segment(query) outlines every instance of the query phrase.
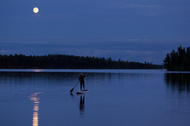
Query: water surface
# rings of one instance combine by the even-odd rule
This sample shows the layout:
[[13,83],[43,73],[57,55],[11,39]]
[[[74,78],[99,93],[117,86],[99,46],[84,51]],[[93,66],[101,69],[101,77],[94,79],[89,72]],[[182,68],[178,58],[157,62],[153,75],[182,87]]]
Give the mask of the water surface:
[[[113,126],[118,125],[137,126],[141,125],[142,126],[182,126],[190,126],[190,73],[186,72],[168,72],[164,70],[1,70],[0,75],[0,126],[11,126],[15,125],[24,126],[61,126],[65,125],[70,126],[79,125],[87,126],[108,125]],[[78,81],[79,72],[82,72],[86,75],[85,82],[86,87],[90,92],[82,96],[75,93],[80,89],[78,84],[71,95],[70,91]]]

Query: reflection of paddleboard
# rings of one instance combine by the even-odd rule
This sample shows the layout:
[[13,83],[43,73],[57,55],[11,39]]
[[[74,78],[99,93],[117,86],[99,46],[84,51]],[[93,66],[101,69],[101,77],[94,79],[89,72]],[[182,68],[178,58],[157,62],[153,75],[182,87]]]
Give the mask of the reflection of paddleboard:
[[75,93],[79,94],[83,94],[88,93],[88,90],[81,90],[83,91],[78,91]]

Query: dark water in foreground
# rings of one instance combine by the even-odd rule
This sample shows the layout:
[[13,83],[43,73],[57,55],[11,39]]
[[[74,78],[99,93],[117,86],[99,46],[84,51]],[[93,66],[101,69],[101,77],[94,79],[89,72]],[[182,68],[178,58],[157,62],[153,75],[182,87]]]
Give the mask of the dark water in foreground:
[[[0,75],[0,126],[74,126],[78,125],[83,126],[157,126],[190,126],[190,73],[183,73],[177,72],[173,73],[161,70],[49,70],[45,71],[41,70],[24,70],[20,72],[19,70],[13,72],[5,70],[1,70]],[[77,95],[76,93],[79,89],[79,85],[74,89],[73,94],[69,92],[77,82],[79,74],[81,71],[87,76],[85,77],[86,87],[90,92],[84,95]]]

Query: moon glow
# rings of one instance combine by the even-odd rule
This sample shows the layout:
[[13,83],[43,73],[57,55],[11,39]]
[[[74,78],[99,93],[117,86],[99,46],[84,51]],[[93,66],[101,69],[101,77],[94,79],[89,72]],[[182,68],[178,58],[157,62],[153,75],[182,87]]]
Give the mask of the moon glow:
[[38,13],[39,11],[40,10],[36,7],[34,7],[33,10],[34,13]]

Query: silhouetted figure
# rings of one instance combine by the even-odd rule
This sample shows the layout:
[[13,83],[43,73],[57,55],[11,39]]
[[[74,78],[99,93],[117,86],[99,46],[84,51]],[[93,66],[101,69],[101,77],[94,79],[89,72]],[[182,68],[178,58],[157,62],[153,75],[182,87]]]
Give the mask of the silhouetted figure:
[[80,85],[80,89],[82,92],[82,87],[84,91],[85,89],[84,80],[85,74],[84,76],[81,72],[79,77]]

